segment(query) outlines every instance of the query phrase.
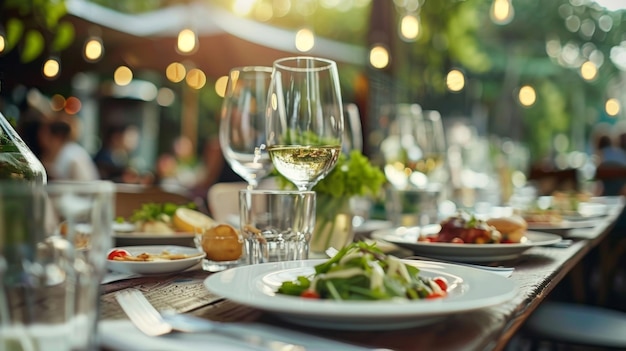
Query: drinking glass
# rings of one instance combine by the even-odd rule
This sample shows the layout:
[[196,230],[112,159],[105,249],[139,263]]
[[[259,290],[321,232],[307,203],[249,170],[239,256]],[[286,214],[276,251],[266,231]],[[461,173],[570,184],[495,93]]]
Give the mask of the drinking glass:
[[111,246],[113,229],[115,188],[113,183],[107,181],[87,182],[54,182],[44,185],[18,181],[1,181],[0,186],[0,307],[1,314],[0,333],[0,350],[45,350],[76,351],[97,350],[97,323],[99,315],[100,283],[106,269],[106,255]]
[[315,213],[316,193],[312,191],[290,191],[256,190],[245,189],[240,191],[240,224],[245,244],[245,255],[248,264],[283,261],[308,259],[309,251],[309,245],[315,224]]
[[222,105],[222,110],[219,137],[221,149],[226,160],[234,171],[248,182],[250,188],[255,188],[261,179],[271,172],[273,167],[266,149],[266,119],[265,112],[268,89],[271,78],[272,67],[246,66],[231,69],[228,78],[226,91]]
[[440,174],[446,155],[446,146],[441,117],[437,111],[422,111],[418,104],[399,106],[394,125],[388,137],[380,144],[386,163],[384,170],[388,180],[396,189],[419,188],[425,187],[436,179],[438,183],[442,179]]
[[268,151],[275,169],[294,184],[301,191],[311,190],[313,186],[334,168],[342,146],[344,123],[342,100],[336,62],[327,59],[312,57],[290,57],[274,61],[271,84],[269,88],[267,116],[267,137]]

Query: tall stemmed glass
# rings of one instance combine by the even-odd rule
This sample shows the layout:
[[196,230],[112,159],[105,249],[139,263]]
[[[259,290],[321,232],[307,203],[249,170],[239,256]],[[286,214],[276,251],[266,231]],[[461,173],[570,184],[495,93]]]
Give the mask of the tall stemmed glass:
[[336,62],[327,59],[311,57],[291,57],[277,60],[273,65],[273,71],[268,98],[267,125],[267,141],[269,154],[276,170],[296,185],[299,191],[310,190],[327,174],[333,169],[341,150],[344,125],[342,100]]
[[234,171],[248,182],[248,188],[255,188],[261,179],[271,172],[273,167],[266,149],[266,100],[271,77],[272,68],[260,66],[246,66],[231,69],[229,75],[225,94],[222,106],[219,136],[220,144],[224,157]]

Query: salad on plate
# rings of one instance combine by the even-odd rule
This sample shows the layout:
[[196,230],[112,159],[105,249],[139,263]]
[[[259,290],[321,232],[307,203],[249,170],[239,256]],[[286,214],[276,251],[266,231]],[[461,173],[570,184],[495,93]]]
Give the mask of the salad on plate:
[[443,277],[421,277],[419,268],[405,263],[400,259],[394,256],[385,254],[373,244],[369,244],[365,242],[355,242],[339,250],[332,258],[315,266],[315,273],[309,276],[298,276],[295,281],[286,281],[278,288],[277,293],[305,298],[340,300],[385,300],[402,299],[411,300],[441,298],[446,296],[449,289],[447,280]]

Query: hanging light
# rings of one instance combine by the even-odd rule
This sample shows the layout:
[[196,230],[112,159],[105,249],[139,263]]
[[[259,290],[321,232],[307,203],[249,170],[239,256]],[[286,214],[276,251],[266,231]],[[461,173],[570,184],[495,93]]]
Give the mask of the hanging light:
[[50,56],[44,63],[42,68],[42,72],[45,78],[52,80],[57,78],[59,76],[61,67],[59,59],[56,57]]
[[382,69],[386,68],[389,64],[390,60],[389,52],[385,46],[381,44],[377,44],[370,49],[369,59],[370,63],[373,67],[378,69]]
[[412,14],[405,14],[400,21],[399,32],[400,36],[404,41],[411,42],[417,40],[421,32],[421,22],[419,16]]
[[295,40],[295,45],[297,49],[301,52],[308,52],[314,47],[315,43],[315,37],[314,33],[311,29],[307,28],[302,28],[296,33]]
[[198,39],[196,33],[192,29],[186,28],[179,32],[178,36],[177,45],[177,51],[182,54],[190,54],[196,51],[198,46]]
[[90,62],[95,62],[99,61],[102,57],[104,52],[104,48],[103,46],[102,39],[98,37],[89,37],[85,42],[84,46],[83,55],[86,60]]
[[493,22],[500,25],[504,25],[510,23],[514,17],[514,9],[511,0],[494,0],[490,12],[490,16]]

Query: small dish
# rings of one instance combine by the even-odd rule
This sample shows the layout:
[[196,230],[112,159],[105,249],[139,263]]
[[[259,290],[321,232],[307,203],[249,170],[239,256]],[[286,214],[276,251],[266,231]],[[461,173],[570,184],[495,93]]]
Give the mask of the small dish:
[[109,270],[121,273],[140,274],[162,274],[178,272],[188,269],[201,262],[206,254],[200,252],[195,248],[170,245],[155,245],[151,246],[134,246],[118,247],[114,248],[128,251],[131,255],[135,256],[144,253],[159,254],[165,251],[175,254],[185,254],[190,256],[186,258],[174,260],[140,261],[127,261],[107,260],[107,266]]

